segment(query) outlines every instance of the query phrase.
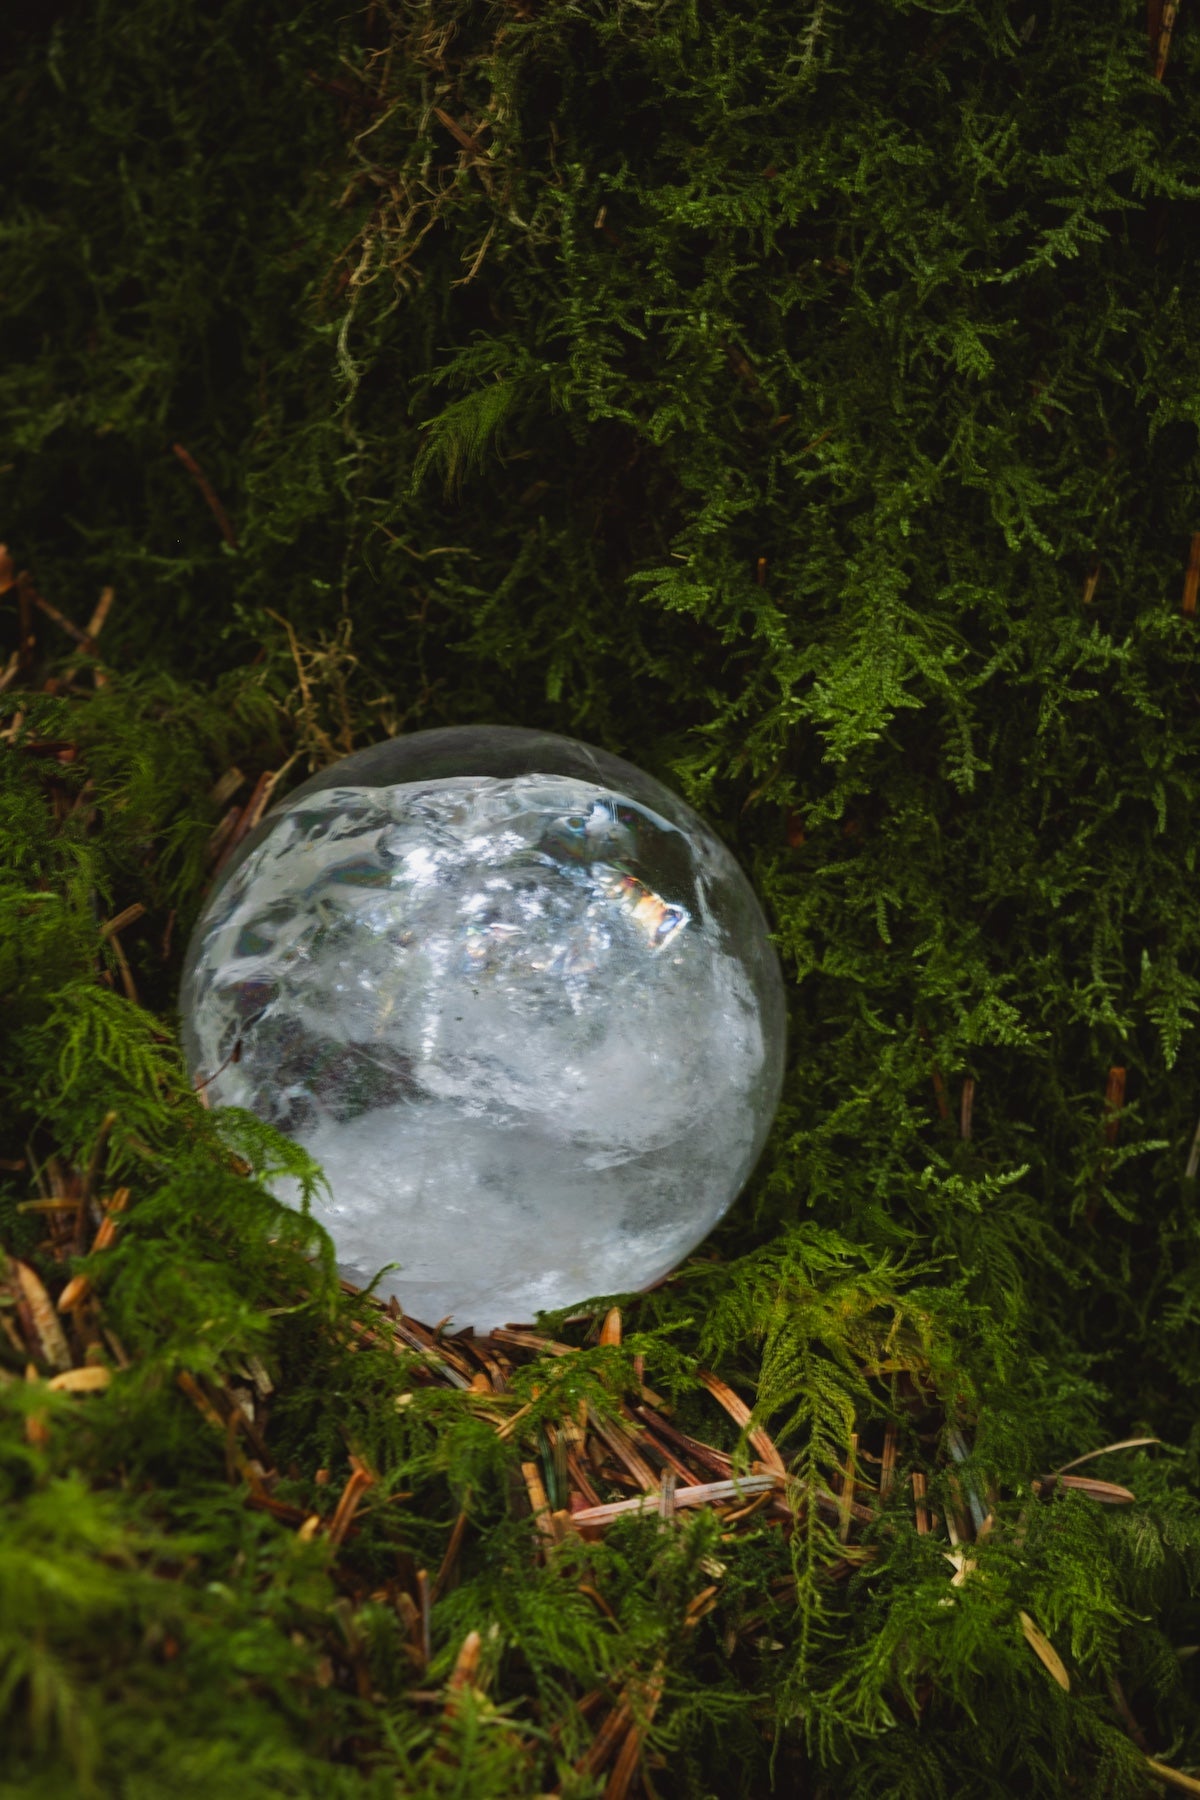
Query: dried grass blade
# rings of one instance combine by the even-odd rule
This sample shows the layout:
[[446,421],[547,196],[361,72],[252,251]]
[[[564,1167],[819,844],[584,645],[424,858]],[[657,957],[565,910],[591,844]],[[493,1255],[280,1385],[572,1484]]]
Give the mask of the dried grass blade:
[[47,1385],[51,1390],[78,1393],[89,1393],[102,1391],[110,1385],[112,1377],[110,1369],[98,1363],[68,1370],[51,1378]]
[[1128,1504],[1136,1501],[1136,1495],[1130,1490],[1120,1485],[1082,1476],[1065,1475],[1058,1477],[1056,1485],[1075,1490],[1096,1501],[1107,1504]]
[[1111,1443],[1088,1452],[1060,1467],[1056,1472],[1058,1476],[1062,1476],[1086,1462],[1102,1455],[1132,1448],[1159,1444],[1163,1440],[1150,1436],[1140,1436]]
[[1051,1642],[1026,1612],[1020,1611],[1019,1616],[1023,1633],[1027,1642],[1054,1679],[1064,1691],[1070,1691],[1070,1679],[1066,1668]]
[[12,1266],[16,1272],[22,1297],[27,1305],[33,1325],[38,1349],[44,1361],[57,1371],[63,1371],[71,1367],[72,1357],[67,1342],[53,1305],[42,1282],[33,1270],[22,1262],[14,1260]]

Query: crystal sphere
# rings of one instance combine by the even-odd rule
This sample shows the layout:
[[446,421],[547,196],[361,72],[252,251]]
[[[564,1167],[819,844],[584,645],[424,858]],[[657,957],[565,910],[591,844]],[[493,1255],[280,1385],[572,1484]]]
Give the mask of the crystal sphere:
[[246,1107],[304,1146],[322,1166],[332,1193],[313,1208],[333,1239],[343,1274],[362,1286],[393,1261],[380,1286],[416,1317],[484,1330],[548,1309],[653,1284],[699,1243],[735,1199],[758,1158],[779,1099],[785,1043],[785,1003],[779,967],[754,890],[727,849],[684,801],[627,761],[561,736],[504,727],[464,727],[414,733],[348,756],[298,787],[247,836],[218,878],[188,947],[181,997],[185,1055],[210,1104]]

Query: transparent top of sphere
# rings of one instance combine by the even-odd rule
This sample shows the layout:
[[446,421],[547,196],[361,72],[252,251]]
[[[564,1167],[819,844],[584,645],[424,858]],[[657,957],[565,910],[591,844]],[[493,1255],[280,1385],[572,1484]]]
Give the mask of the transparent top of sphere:
[[181,997],[185,1053],[211,1104],[245,1106],[305,1146],[323,1166],[332,1194],[316,1206],[347,1277],[363,1285],[393,1261],[380,1286],[415,1317],[483,1330],[594,1296],[650,1286],[694,1248],[735,1199],[758,1158],[778,1102],[786,1039],[781,973],[756,896],[736,862],[702,819],[675,794],[629,763],[571,739],[505,727],[465,727],[412,734],[348,756],[297,788],[248,835],[216,882],[188,948]]

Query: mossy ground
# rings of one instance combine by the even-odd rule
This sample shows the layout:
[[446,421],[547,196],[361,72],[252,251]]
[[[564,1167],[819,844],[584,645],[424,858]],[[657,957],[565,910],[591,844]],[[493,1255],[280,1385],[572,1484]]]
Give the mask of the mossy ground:
[[[1199,1003],[1200,39],[1187,9],[1090,0],[731,4],[724,0],[418,0],[353,6],[78,0],[15,10],[4,53],[0,529],[16,558],[0,602],[0,968],[4,1037],[0,1079],[0,1796],[463,1795],[859,1796],[1142,1795],[1199,1763]],[[573,1326],[574,1353],[520,1359],[511,1397],[532,1407],[506,1434],[369,1303],[340,1290],[322,1234],[260,1185],[297,1152],[247,1121],[220,1123],[188,1092],[173,1029],[179,955],[220,849],[263,787],[388,733],[479,720],[544,726],[605,744],[686,792],[739,854],[769,909],[791,991],[790,1070],[774,1136],[750,1190],[676,1282],[623,1302],[620,1345]],[[707,1367],[744,1396],[790,1468],[794,1517],[631,1519],[548,1546],[522,1464],[564,1500],[555,1450],[586,1399],[603,1420],[649,1383],[680,1430],[748,1467],[756,1452],[696,1375]],[[44,1316],[80,1268],[95,1284],[55,1337]],[[81,644],[35,597],[84,631],[104,588],[115,594],[96,642]],[[1126,1438],[1158,1439],[1079,1466],[1074,1487],[1046,1476]],[[426,1615],[419,1576],[447,1568]]]

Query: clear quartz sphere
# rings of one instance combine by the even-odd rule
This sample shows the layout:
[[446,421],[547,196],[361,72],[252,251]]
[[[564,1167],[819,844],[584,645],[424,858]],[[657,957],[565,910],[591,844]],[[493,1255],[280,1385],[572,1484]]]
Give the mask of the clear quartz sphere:
[[246,1107],[304,1146],[323,1167],[332,1194],[315,1205],[347,1278],[365,1286],[386,1263],[397,1263],[379,1285],[415,1317],[483,1330],[596,1295],[641,1289],[661,1278],[704,1238],[739,1193],[760,1153],[779,1099],[785,1044],[785,1003],[779,967],[754,890],[729,852],[692,808],[634,765],[572,739],[509,727],[464,727],[414,733],[348,756],[295,789],[247,836],[218,878],[188,947],[181,996],[185,1055],[210,1104]]

